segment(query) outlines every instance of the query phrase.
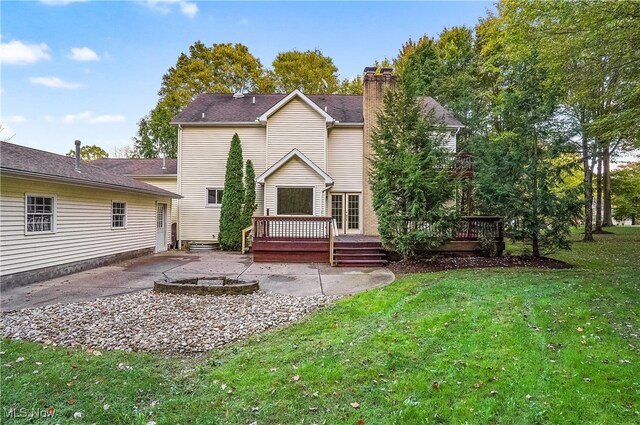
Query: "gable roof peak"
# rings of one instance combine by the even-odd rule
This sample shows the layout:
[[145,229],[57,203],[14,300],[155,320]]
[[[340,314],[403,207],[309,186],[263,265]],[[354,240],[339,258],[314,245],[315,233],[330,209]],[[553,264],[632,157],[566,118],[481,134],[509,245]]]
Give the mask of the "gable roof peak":
[[323,117],[328,124],[332,124],[336,122],[336,120],[318,105],[298,89],[291,92],[265,112],[258,117],[258,121],[265,124],[268,118],[287,104],[294,98],[298,98],[301,100]]

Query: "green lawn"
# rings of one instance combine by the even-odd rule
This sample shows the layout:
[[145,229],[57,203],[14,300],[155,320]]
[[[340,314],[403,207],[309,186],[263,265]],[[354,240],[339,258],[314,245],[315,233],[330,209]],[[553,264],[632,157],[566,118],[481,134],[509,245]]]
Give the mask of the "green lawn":
[[[198,359],[104,351],[100,357],[85,351],[3,340],[1,363],[13,362],[11,367],[3,367],[1,404],[5,412],[10,406],[32,410],[55,406],[55,416],[47,420],[33,419],[33,423],[81,423],[120,424],[156,422],[162,424],[258,423],[307,424],[317,423],[376,424],[392,423],[609,424],[640,423],[640,228],[617,228],[614,235],[597,235],[597,244],[574,243],[573,251],[560,253],[556,257],[577,266],[568,270],[502,269],[471,270],[404,276],[388,287],[347,298],[295,325],[257,337]],[[13,420],[3,417],[2,423],[28,423],[28,419]],[[82,418],[74,419],[73,412],[82,412]],[[26,361],[14,363],[18,356]]]

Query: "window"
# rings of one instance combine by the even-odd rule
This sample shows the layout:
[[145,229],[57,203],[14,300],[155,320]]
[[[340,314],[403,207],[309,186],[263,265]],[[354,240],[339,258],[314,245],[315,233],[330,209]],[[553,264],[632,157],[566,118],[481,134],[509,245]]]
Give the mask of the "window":
[[277,215],[313,215],[313,203],[314,189],[310,187],[308,188],[277,188]]
[[221,205],[222,203],[223,193],[223,189],[217,188],[207,188],[207,204],[210,205]]
[[112,202],[112,228],[126,228],[126,202]]
[[31,233],[54,232],[54,198],[52,197],[26,195],[26,232]]

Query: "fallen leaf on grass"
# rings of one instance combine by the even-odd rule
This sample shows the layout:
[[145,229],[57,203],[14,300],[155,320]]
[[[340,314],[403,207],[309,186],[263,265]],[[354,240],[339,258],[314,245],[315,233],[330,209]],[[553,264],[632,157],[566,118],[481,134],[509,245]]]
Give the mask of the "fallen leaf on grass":
[[432,387],[435,389],[439,389],[440,385],[439,382],[435,381],[432,383]]
[[15,362],[17,363],[24,362],[25,360],[25,358],[24,357],[20,357],[16,359]]
[[294,377],[292,378],[294,382],[298,382],[300,379],[299,375],[294,375],[296,376],[292,376]]
[[479,381],[478,382],[473,384],[473,388],[479,388],[483,385],[483,381],[481,380]]
[[358,409],[360,407],[359,403],[355,402],[349,404],[355,409]]
[[70,399],[66,402],[70,405],[71,405],[75,404],[76,400],[74,399]]
[[492,390],[489,395],[492,396],[494,396],[498,394],[498,392],[496,390]]
[[273,372],[277,371],[277,368],[271,368],[270,371]]
[[577,330],[578,332],[582,332],[585,330],[581,327],[578,327]]
[[358,419],[356,423],[358,425],[364,425],[365,423],[366,422],[362,419]]

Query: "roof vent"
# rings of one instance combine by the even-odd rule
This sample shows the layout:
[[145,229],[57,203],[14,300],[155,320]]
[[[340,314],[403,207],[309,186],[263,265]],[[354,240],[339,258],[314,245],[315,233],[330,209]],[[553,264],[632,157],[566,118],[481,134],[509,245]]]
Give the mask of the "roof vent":
[[236,92],[238,93],[234,93],[233,98],[236,99],[242,98],[244,97],[244,93],[240,92]]

